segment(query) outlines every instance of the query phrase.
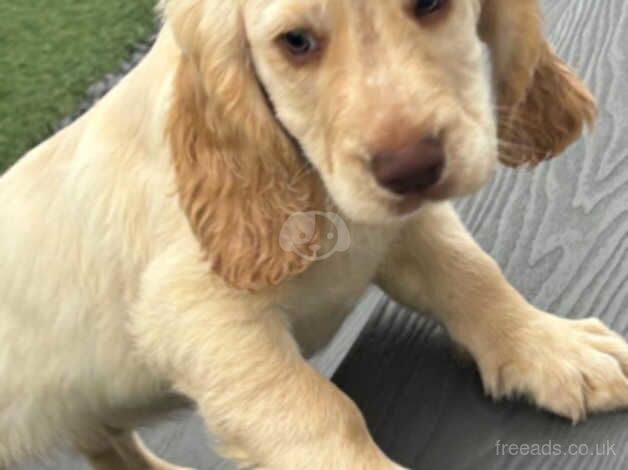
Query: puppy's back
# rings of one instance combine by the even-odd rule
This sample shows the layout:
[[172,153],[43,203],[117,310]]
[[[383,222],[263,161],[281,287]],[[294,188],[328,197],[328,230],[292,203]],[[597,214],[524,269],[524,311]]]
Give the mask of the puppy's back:
[[168,39],[161,39],[147,58],[87,114],[25,155],[0,178],[0,469],[24,455],[42,452],[60,440],[72,441],[91,422],[97,422],[118,406],[150,402],[159,388],[158,380],[133,359],[131,341],[125,330],[127,314],[137,294],[142,272],[157,250],[164,219],[178,216],[178,204],[169,186],[171,175],[163,138],[163,117],[167,102],[169,74],[176,56]]

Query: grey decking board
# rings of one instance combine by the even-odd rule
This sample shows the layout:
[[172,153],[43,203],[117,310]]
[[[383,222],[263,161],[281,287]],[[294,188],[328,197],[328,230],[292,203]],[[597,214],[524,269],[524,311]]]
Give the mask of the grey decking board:
[[[413,469],[433,468],[453,470],[476,469],[488,470],[541,469],[546,468],[600,470],[628,468],[628,413],[616,413],[591,417],[587,422],[574,427],[570,422],[540,411],[521,401],[494,403],[484,396],[479,376],[472,363],[457,360],[449,340],[442,330],[424,317],[404,310],[390,302],[375,315],[336,374],[334,380],[360,406],[375,439],[385,452],[399,462]],[[540,445],[544,455],[514,455],[503,451],[501,445]],[[601,455],[569,455],[571,445],[588,445],[588,452]],[[551,447],[552,455],[545,455],[547,446]],[[555,445],[561,446],[558,454]]]
[[[494,182],[478,196],[459,204],[462,216],[483,246],[495,256],[511,281],[537,305],[560,313],[581,316],[588,312],[598,315],[624,333],[628,333],[628,283],[628,258],[625,253],[628,236],[628,86],[625,81],[628,70],[628,52],[623,44],[628,44],[628,3],[623,0],[544,0],[551,37],[562,55],[583,74],[601,102],[600,117],[595,133],[571,148],[565,156],[530,172],[502,170]],[[144,432],[150,446],[161,455],[178,464],[203,469],[233,469],[231,465],[222,463],[209,449],[208,440],[197,416],[178,422],[168,422]],[[480,401],[478,385],[471,370],[454,370],[449,354],[440,363],[436,356],[430,356],[452,382],[448,392],[458,400],[472,398],[474,406],[480,406],[473,418],[489,416],[494,426],[505,425],[503,429],[485,435],[486,442],[492,443],[497,435],[513,436],[519,431],[496,419],[496,406]],[[371,308],[365,305],[329,349],[314,361],[329,375],[355,337]],[[473,466],[475,449],[435,447],[423,468],[445,468],[434,464],[441,448],[445,459],[455,457],[456,452],[467,461],[466,469],[487,468]],[[23,470],[63,469],[71,470],[88,469],[83,460],[65,456],[46,465],[34,464],[22,466]],[[400,412],[394,401],[388,404],[374,400],[368,410],[380,408],[392,416],[398,416]],[[503,404],[505,412],[528,416],[530,410],[519,405]],[[435,382],[426,375],[424,383],[425,396],[437,396],[441,389],[431,389]],[[389,387],[405,400],[411,400],[402,384],[388,383]],[[468,409],[461,408],[459,428],[469,425]],[[411,442],[399,453],[417,458]],[[569,462],[570,470],[587,469],[586,462]],[[551,467],[530,467],[526,462],[518,461],[508,467],[522,469]],[[597,418],[590,426],[599,427],[603,435],[605,420]],[[433,413],[435,404],[428,400],[422,413]],[[387,434],[385,422],[380,429],[384,439],[394,439],[394,434]],[[472,432],[483,432],[481,419]],[[414,334],[420,336],[422,323],[418,321]],[[436,430],[439,423],[432,418],[429,422]],[[443,442],[444,436],[435,435],[436,442]],[[416,442],[417,449],[423,442],[419,435]],[[433,348],[444,347],[435,340]],[[452,391],[453,383],[462,387]],[[405,427],[414,423],[405,420]]]

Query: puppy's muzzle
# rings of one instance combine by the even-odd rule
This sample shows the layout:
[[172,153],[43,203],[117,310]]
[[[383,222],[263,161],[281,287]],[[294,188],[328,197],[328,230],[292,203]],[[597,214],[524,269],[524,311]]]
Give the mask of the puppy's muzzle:
[[446,163],[445,153],[440,139],[433,137],[423,137],[396,150],[377,153],[372,159],[372,170],[377,183],[382,187],[396,195],[406,198],[420,196],[441,181]]

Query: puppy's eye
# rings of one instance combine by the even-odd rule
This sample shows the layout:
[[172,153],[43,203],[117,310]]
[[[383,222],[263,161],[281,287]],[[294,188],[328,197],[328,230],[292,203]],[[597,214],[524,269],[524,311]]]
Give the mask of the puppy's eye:
[[318,43],[315,37],[310,33],[304,30],[295,30],[282,34],[279,38],[279,42],[288,53],[296,58],[303,59],[315,52],[318,48]]
[[444,5],[446,0],[416,0],[414,8],[414,14],[417,18],[421,18],[431,14],[441,9]]

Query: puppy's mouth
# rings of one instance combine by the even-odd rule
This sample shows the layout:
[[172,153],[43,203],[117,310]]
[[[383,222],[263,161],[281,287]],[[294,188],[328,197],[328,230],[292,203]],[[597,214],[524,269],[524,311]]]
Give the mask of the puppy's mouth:
[[393,212],[400,216],[406,216],[416,211],[426,202],[442,201],[449,198],[453,185],[452,179],[444,178],[434,185],[426,189],[411,191],[401,196],[396,196],[392,204]]
[[454,185],[445,160],[439,160],[432,162],[422,162],[421,171],[411,171],[411,169],[396,169],[390,174],[374,171],[375,183],[383,194],[392,212],[400,216],[407,215],[419,209],[424,202],[443,200],[448,198]]

